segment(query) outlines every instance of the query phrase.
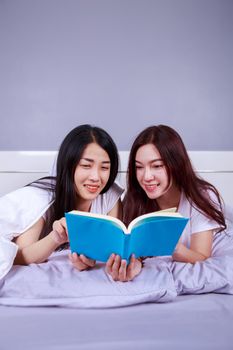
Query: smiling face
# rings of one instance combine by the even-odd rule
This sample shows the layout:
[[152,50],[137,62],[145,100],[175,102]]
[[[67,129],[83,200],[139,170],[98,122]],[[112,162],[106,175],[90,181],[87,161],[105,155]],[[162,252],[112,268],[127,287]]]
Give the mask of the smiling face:
[[106,151],[97,144],[95,143],[90,143],[86,147],[78,164],[75,170],[74,176],[74,180],[75,188],[77,195],[77,209],[86,211],[89,210],[92,201],[99,195],[106,185],[108,181],[110,174],[110,159]]
[[140,147],[137,152],[135,157],[136,175],[138,182],[147,195],[151,199],[157,199],[165,195],[171,187],[172,181],[169,182],[169,179],[165,165],[157,148],[152,144],[147,144]]

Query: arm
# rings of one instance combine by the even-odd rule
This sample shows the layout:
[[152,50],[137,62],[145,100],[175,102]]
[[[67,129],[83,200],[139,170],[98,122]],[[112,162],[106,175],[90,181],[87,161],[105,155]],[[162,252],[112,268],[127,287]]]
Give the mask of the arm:
[[198,261],[203,261],[210,257],[211,256],[213,237],[213,230],[209,230],[207,231],[200,232],[198,233],[192,234],[191,239],[190,249],[185,246],[184,244],[180,243],[178,243],[172,257],[174,261],[185,262],[190,263],[194,263]]
[[31,228],[16,238],[15,242],[19,247],[14,263],[20,265],[26,265],[32,263],[40,263],[45,261],[51,254],[54,250],[67,241],[67,236],[65,228],[64,217],[60,220],[55,222],[53,226],[53,230],[45,237],[40,240],[39,239],[42,230],[44,226],[44,219],[40,218]]

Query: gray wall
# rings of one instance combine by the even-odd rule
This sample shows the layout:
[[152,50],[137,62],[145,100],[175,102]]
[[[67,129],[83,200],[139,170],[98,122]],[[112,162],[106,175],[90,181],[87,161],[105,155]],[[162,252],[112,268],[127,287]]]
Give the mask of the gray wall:
[[135,135],[146,126],[161,123],[173,126],[181,134],[189,150],[233,150],[233,93],[233,0],[228,0],[0,0],[0,146],[0,150],[52,150],[57,149],[65,134],[72,128],[81,123],[91,123],[101,126],[111,133],[121,151],[128,149]]

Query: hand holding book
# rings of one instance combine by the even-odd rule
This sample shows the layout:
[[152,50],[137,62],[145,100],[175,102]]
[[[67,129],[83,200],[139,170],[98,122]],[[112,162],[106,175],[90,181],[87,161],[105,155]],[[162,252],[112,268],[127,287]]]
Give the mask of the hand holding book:
[[128,266],[126,260],[122,260],[119,255],[111,254],[111,255],[106,264],[106,272],[116,281],[120,281],[122,282],[129,281],[135,278],[141,271],[142,267],[142,263],[140,259],[135,258],[134,254],[131,255],[130,260]]
[[96,262],[95,260],[87,258],[84,254],[78,255],[78,254],[74,252],[75,253],[69,253],[69,259],[74,267],[80,271],[87,270],[85,269],[91,268],[95,266]]

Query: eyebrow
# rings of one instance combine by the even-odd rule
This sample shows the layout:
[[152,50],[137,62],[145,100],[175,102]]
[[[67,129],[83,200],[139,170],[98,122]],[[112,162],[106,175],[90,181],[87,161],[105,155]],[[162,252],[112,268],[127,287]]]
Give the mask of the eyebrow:
[[[151,163],[159,161],[163,161],[162,158],[158,158],[160,159],[154,159],[149,162],[150,163]],[[135,162],[138,163],[142,164],[143,163],[135,159]]]
[[[89,158],[82,158],[79,160],[84,160],[89,162],[94,163],[94,160]],[[103,161],[100,163],[105,164],[110,164],[110,161]]]

